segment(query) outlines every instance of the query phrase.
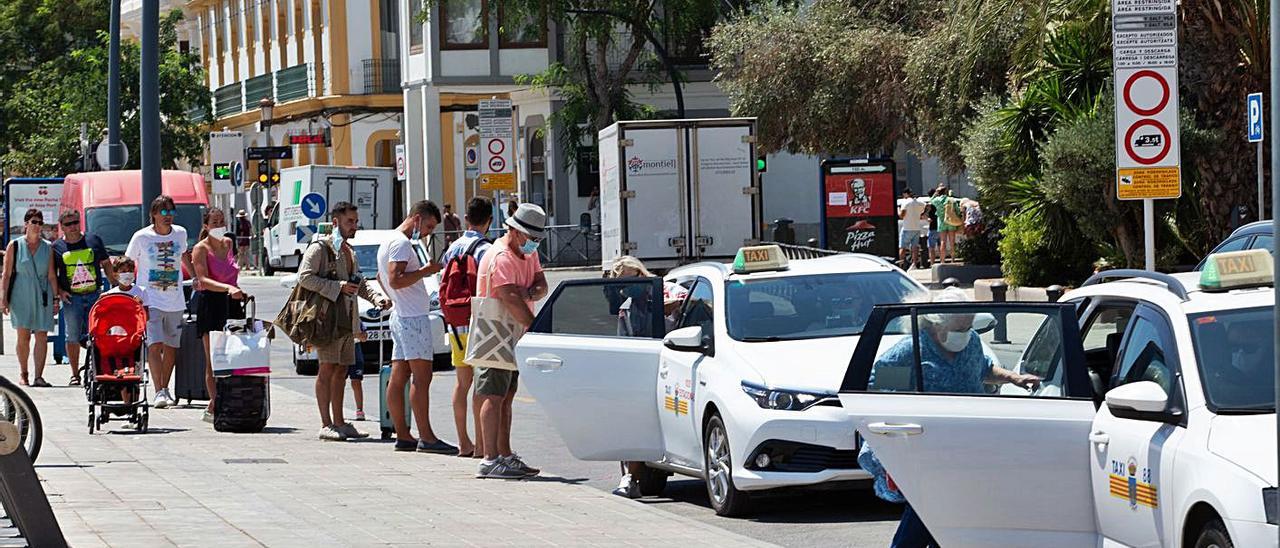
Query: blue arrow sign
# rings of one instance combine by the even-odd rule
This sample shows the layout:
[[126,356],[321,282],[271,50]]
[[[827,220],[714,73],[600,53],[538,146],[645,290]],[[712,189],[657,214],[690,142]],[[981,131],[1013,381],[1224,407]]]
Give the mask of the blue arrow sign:
[[239,162],[232,162],[231,167],[231,184],[235,187],[239,187],[243,186],[244,180],[244,165]]
[[298,225],[296,228],[296,237],[298,243],[304,243],[310,240],[311,236],[317,232],[317,226],[313,225]]
[[1248,121],[1248,142],[1260,142],[1264,140],[1263,93],[1253,93],[1248,95],[1247,103]]
[[300,202],[302,212],[305,217],[313,220],[321,218],[326,210],[326,201],[323,195],[313,192],[305,195]]

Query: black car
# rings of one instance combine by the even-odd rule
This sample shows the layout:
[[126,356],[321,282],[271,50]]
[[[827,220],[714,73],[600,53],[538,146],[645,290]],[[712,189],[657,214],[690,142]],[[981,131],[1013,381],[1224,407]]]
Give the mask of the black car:
[[[1210,255],[1218,253],[1256,249],[1266,249],[1272,252],[1274,236],[1272,220],[1254,222],[1243,226],[1234,231],[1228,238],[1213,249]],[[1202,260],[1196,268],[1196,272],[1202,270],[1206,260]]]

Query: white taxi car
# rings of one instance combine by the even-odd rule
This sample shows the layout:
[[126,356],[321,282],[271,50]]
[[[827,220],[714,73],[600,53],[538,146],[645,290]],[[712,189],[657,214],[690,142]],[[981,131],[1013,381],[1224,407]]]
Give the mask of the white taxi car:
[[[1097,276],[1056,303],[982,303],[902,305],[876,308],[870,316],[839,397],[862,438],[939,543],[944,546],[1277,546],[1276,400],[1274,393],[1274,287],[1270,254],[1261,250],[1214,255],[1203,273],[1168,275],[1142,271],[1110,271]],[[1031,391],[1009,385],[977,389],[955,377],[987,366],[967,348],[957,354],[937,350],[977,314],[990,313],[1001,319],[998,330],[966,336],[988,343],[1017,372],[1038,375],[1043,382]]]
[[660,495],[671,472],[705,479],[714,510],[723,516],[743,513],[751,492],[782,487],[866,479],[871,477],[857,466],[857,444],[849,434],[853,424],[835,397],[857,338],[874,303],[896,303],[926,290],[897,268],[875,256],[849,254],[787,263],[777,246],[742,249],[735,264],[701,263],[673,269],[664,279],[685,288],[688,297],[670,317],[663,317],[664,280],[654,278],[578,280],[561,283],[515,349],[523,385],[538,400],[575,458],[586,460],[647,462],[646,472],[638,478],[643,495]]
[[[391,340],[389,326],[389,311],[384,311],[360,297],[358,306],[361,320],[368,342],[361,345],[366,374],[377,374],[380,364],[389,363],[391,358]],[[349,242],[353,249],[360,275],[376,285],[378,268],[377,253],[381,244],[392,240],[397,230],[359,230]],[[424,279],[431,300],[430,309],[433,343],[436,354],[433,360],[433,368],[447,368],[451,363],[449,342],[439,302],[439,284],[437,275]],[[294,345],[293,352],[295,369],[299,374],[314,375],[318,367],[316,352]],[[292,289],[297,283],[297,273],[281,277],[280,283],[283,288]],[[421,242],[415,242],[414,247],[424,265],[429,261],[428,256]]]

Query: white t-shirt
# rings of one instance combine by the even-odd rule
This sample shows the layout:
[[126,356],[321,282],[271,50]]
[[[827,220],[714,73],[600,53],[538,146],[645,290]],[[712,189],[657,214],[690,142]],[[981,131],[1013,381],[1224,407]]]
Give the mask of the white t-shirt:
[[399,289],[392,288],[390,281],[390,262],[406,262],[404,273],[412,273],[424,267],[411,241],[401,233],[397,233],[392,241],[381,244],[377,253],[379,279],[387,290],[394,305],[393,312],[403,319],[428,315],[430,308],[430,296],[424,281]]
[[134,233],[124,254],[135,261],[138,273],[136,285],[141,287],[144,305],[166,312],[180,312],[186,309],[186,305],[183,291],[182,256],[187,250],[187,234],[184,228],[175,224],[168,235],[157,234],[152,224]]
[[902,229],[910,231],[922,231],[928,227],[928,221],[921,218],[925,208],[925,204],[917,199],[913,198],[911,199],[902,199],[898,200],[898,207],[900,212],[905,211],[905,215],[901,220]]
[[107,294],[121,293],[130,295],[142,301],[143,297],[141,287],[135,284],[131,286],[127,291],[118,286],[117,286],[105,293]]

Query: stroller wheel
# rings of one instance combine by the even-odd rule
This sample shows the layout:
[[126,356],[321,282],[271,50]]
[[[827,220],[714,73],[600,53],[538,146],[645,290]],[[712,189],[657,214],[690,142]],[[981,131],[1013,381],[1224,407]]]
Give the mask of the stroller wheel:
[[138,432],[142,433],[146,433],[148,430],[149,414],[145,412],[140,416],[138,427]]
[[94,411],[92,407],[90,407],[88,418],[88,423],[89,433],[93,435],[95,427],[96,423],[96,420]]

